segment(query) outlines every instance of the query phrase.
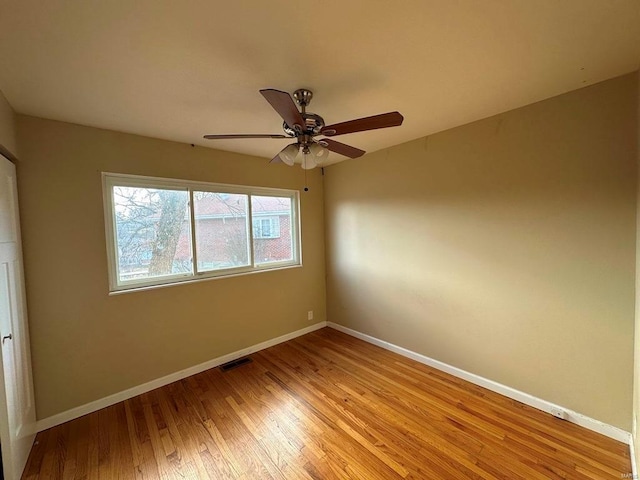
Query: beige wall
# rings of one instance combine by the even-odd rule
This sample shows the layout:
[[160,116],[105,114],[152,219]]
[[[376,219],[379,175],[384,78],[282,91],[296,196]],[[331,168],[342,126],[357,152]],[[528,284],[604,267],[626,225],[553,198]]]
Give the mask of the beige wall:
[[15,131],[15,115],[13,110],[1,91],[0,92],[0,154],[10,157],[17,157],[17,151]]
[[330,167],[325,176],[328,319],[558,404],[626,430],[631,429],[636,205],[637,77],[635,73]]
[[[304,267],[226,278],[146,291],[109,296],[101,184],[101,172],[106,171],[224,183],[297,189],[305,187],[303,169],[269,164],[267,160],[186,145],[18,115],[17,129],[21,158],[18,174],[37,413],[40,419],[237,350],[325,320],[324,246],[321,172],[308,172],[309,193],[300,192]],[[315,320],[307,321],[307,310],[314,310]]]

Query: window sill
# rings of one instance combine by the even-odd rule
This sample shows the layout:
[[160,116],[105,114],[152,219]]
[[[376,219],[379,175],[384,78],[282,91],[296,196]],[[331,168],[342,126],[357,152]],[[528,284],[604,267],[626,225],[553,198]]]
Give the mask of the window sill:
[[178,280],[161,284],[140,286],[122,287],[117,290],[111,290],[107,295],[112,296],[143,291],[189,284],[213,280],[217,280],[248,275],[258,274],[289,269],[300,268],[304,265],[300,264],[295,264],[293,265],[287,265],[271,267],[261,267],[248,271],[218,275],[210,275],[202,277],[192,277],[182,280]]

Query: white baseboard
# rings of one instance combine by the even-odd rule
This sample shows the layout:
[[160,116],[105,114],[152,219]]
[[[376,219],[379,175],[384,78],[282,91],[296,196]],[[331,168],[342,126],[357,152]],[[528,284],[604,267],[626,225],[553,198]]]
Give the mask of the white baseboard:
[[287,341],[325,327],[327,323],[323,321],[310,326],[257,344],[222,356],[171,374],[88,403],[40,420],[36,421],[36,430],[39,432],[115,404],[133,397],[218,366],[256,352]]
[[298,337],[327,326],[352,336],[468,381],[548,413],[559,408],[567,413],[566,420],[630,445],[633,473],[638,479],[631,434],[617,427],[599,421],[579,413],[485,378],[412,351],[332,322],[320,322],[310,326],[225,355],[131,388],[37,421],[35,429],[39,432],[158,388],[242,357]]
[[619,428],[602,422],[566,408],[480,376],[412,351],[332,322],[327,322],[327,326],[380,347],[465,380],[548,413],[559,408],[567,412],[566,420],[616,440],[629,444],[631,440],[631,434]]

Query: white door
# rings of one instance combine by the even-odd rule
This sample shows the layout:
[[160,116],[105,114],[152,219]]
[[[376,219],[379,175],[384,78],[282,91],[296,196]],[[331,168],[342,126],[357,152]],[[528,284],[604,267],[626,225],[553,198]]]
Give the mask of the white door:
[[35,435],[35,413],[29,341],[26,312],[22,259],[19,224],[15,167],[10,161],[0,155],[0,339],[2,352],[0,374],[0,443],[5,479],[19,479],[24,469]]

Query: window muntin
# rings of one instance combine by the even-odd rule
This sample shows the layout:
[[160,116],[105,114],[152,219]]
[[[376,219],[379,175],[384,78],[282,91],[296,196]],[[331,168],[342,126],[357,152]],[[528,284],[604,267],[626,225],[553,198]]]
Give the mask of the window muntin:
[[180,282],[205,278],[254,272],[266,269],[300,265],[299,206],[298,191],[216,184],[105,173],[103,179],[110,287],[111,292]]

